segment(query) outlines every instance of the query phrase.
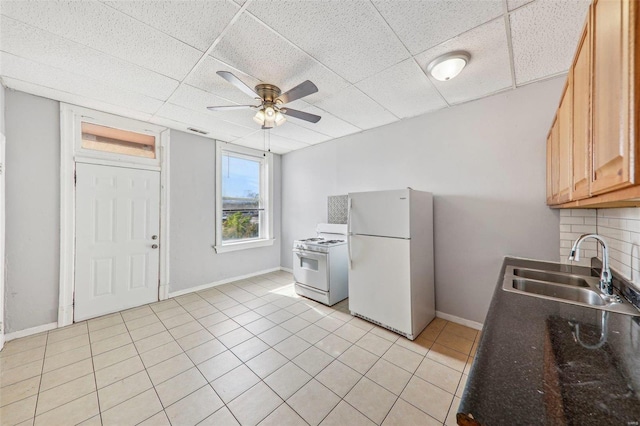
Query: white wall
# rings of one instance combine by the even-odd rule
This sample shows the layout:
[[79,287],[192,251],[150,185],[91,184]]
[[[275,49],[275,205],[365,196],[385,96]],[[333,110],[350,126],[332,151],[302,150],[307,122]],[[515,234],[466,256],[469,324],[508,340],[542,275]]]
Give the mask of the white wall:
[[0,132],[1,134],[5,134],[5,89],[3,85],[2,87],[2,82],[0,79]]
[[7,278],[5,287],[6,329],[8,333],[57,321],[59,272],[60,176],[59,172],[60,152],[59,102],[12,90],[6,90],[6,250]]
[[274,155],[274,232],[276,241],[273,246],[257,248],[240,251],[217,254],[212,246],[215,242],[215,142],[210,139],[178,131],[171,131],[171,167],[170,257],[170,293],[231,278],[280,267],[280,168],[280,155]]
[[346,137],[287,154],[283,158],[282,265],[291,268],[291,247],[293,239],[313,235],[315,224],[326,220],[327,196],[351,192],[409,187],[434,193],[434,216],[436,279],[436,309],[442,312],[477,322],[483,322],[496,284],[502,259],[506,254],[556,261],[559,244],[559,213],[545,206],[545,185],[546,137],[564,82],[564,77],[534,84],[495,96]]
[[[6,332],[11,333],[57,321],[59,284],[60,166],[60,127],[59,102],[11,90],[6,90],[6,135],[7,141],[6,208],[6,242],[7,280],[5,288],[6,312]],[[280,263],[280,156],[275,155],[275,227],[276,243],[271,247],[216,255],[214,250],[215,144],[213,140],[177,131],[171,131],[171,201],[170,291],[176,291],[225,279],[279,267]]]

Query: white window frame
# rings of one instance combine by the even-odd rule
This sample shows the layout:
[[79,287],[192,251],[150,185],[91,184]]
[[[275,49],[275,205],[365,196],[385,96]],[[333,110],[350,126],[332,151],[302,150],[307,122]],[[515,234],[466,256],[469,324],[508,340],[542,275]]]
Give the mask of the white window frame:
[[[216,242],[214,247],[217,253],[221,253],[267,246],[272,246],[274,242],[273,231],[273,154],[249,148],[220,141],[216,141],[216,213],[215,218],[216,224],[215,228]],[[222,242],[222,155],[227,152],[241,156],[261,160],[261,197],[263,198],[264,212],[264,219],[260,229],[261,237],[257,239],[233,242]]]

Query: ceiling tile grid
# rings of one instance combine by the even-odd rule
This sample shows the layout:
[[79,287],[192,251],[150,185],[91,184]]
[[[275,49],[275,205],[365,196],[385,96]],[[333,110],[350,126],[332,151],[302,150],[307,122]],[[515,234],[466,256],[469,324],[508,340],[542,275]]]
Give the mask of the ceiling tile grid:
[[590,2],[589,0],[538,0],[521,7],[510,14],[510,22],[512,37],[516,81],[518,85],[567,71],[572,62],[582,29],[584,25]]
[[374,0],[374,4],[391,27],[413,55],[420,53],[462,33],[491,20],[503,14],[503,0],[485,0],[479,1],[457,0],[435,1],[395,0]]
[[475,28],[419,55],[415,58],[424,70],[431,61],[443,54],[453,51],[464,50],[468,52],[471,57],[468,64],[456,78],[448,81],[439,81],[432,77],[429,77],[433,83],[449,104],[456,104],[476,99],[512,87],[512,78],[510,70],[510,60],[503,16],[490,22]]
[[249,5],[247,10],[319,61],[350,82],[354,83],[370,76],[404,59],[409,58],[409,54],[390,28],[386,25],[379,14],[369,1],[307,1],[291,0],[287,1],[256,1]]
[[[276,84],[283,92],[308,79],[315,83],[320,91],[286,106],[322,116],[316,124],[292,118],[271,132],[273,152],[283,153],[496,93],[506,89],[566,72],[571,62],[588,7],[589,0],[307,0],[75,0],[22,1],[2,0],[0,10],[1,78],[8,87],[183,130],[193,127],[209,132],[208,137],[261,148],[263,131],[251,120],[254,110],[208,111],[206,106],[258,103],[216,74],[220,70],[230,71],[251,87],[262,82]],[[436,57],[454,50],[468,50],[472,56],[469,64],[456,79],[442,83],[428,76],[425,67]]]
[[120,1],[103,1],[104,4],[171,36],[203,52],[207,50],[239,10],[240,6],[232,1],[228,0],[205,1],[197,0],[170,0],[154,1],[150,0]]
[[162,105],[162,101],[149,97],[124,90],[108,85],[103,84],[100,80],[72,73],[12,55],[4,52],[0,52],[0,62],[2,66],[2,76],[31,83],[36,85],[54,89],[78,96],[123,106],[145,113],[153,113]]
[[446,103],[413,58],[410,58],[371,77],[356,84],[357,87],[374,100],[385,107],[395,115],[401,118],[411,117],[446,107]]
[[319,63],[287,40],[251,16],[246,14],[241,16],[213,51],[211,56],[264,82],[274,84],[279,87],[283,92],[307,79],[312,81],[321,89],[318,93],[305,98],[309,102],[333,95],[349,85],[345,80]]
[[94,48],[103,52],[178,80],[184,78],[201,56],[201,52],[185,43],[140,22],[99,2],[90,0],[76,1],[12,1],[2,0],[2,14],[57,35]]
[[106,54],[99,51],[25,24],[5,16],[0,16],[0,38],[2,51],[30,60],[57,68],[68,72],[82,75],[86,77],[99,79],[108,84],[158,99],[165,100],[178,86],[178,81]]
[[399,119],[354,86],[350,86],[339,94],[323,100],[315,104],[319,108],[323,109],[364,130],[393,122]]
[[67,103],[122,116],[146,122],[152,122],[152,114],[142,112],[138,109],[134,109],[88,97],[69,93],[64,91],[43,86],[5,76],[1,80],[6,86],[18,91],[34,94],[38,96],[56,100]]

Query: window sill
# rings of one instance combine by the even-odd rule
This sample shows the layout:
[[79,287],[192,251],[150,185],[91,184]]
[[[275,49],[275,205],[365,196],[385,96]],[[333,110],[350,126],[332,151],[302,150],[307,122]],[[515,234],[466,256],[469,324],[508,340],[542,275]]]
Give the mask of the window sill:
[[262,240],[231,243],[223,245],[218,245],[214,246],[216,253],[221,253],[230,252],[260,247],[273,246],[275,239],[262,239]]

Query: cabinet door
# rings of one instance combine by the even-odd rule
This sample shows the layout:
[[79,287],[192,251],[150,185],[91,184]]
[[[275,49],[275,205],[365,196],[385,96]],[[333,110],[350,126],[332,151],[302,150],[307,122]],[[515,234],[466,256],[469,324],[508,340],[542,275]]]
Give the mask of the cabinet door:
[[593,170],[591,176],[591,193],[598,194],[631,185],[635,182],[635,172],[633,163],[634,141],[630,139],[631,127],[629,103],[633,96],[630,80],[630,70],[633,65],[630,48],[635,38],[635,34],[630,34],[630,10],[630,0],[596,0],[593,7],[593,148]]
[[547,205],[551,205],[554,204],[553,184],[552,165],[553,164],[552,149],[553,130],[551,129],[549,132],[547,139],[546,152],[546,185]]
[[573,76],[573,142],[572,157],[573,161],[572,200],[579,200],[590,196],[590,172],[591,120],[591,99],[590,95],[591,85],[590,36],[589,25],[587,25],[581,38],[572,72]]
[[571,200],[572,174],[572,156],[573,136],[572,101],[573,99],[572,94],[573,88],[571,74],[569,74],[567,85],[558,110],[557,122],[558,132],[558,153],[559,157],[558,200],[561,204]]
[[551,132],[551,172],[552,188],[551,186],[552,194],[552,204],[559,204],[559,186],[560,166],[559,143],[558,126],[558,122],[557,117],[552,127]]

